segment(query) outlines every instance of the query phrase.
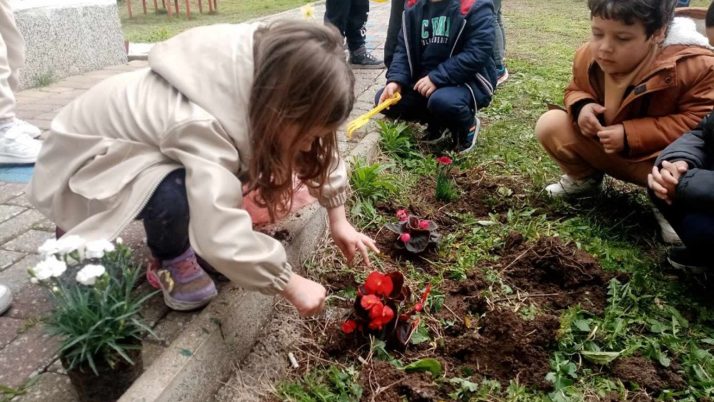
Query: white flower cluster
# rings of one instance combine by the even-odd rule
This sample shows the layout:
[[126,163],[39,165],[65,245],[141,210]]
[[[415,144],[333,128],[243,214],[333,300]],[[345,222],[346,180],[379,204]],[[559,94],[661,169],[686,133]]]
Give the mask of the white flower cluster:
[[[44,257],[44,260],[29,270],[33,283],[46,280],[53,277],[59,277],[66,271],[67,267],[65,260],[67,255],[76,251],[79,255],[79,260],[92,259],[99,259],[103,257],[105,253],[115,251],[115,245],[111,242],[107,240],[98,240],[86,242],[81,237],[73,235],[63,237],[58,240],[52,239],[48,239],[38,248],[38,252]],[[105,266],[94,264],[88,264],[78,271],[75,278],[77,282],[84,285],[91,286],[95,284],[97,279],[106,273]],[[117,243],[121,244],[121,239],[117,239]]]

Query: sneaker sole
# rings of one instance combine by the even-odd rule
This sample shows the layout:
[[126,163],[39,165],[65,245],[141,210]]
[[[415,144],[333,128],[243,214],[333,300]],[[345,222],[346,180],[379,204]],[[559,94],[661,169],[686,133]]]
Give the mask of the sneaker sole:
[[0,164],[32,164],[36,163],[37,157],[38,156],[20,158],[20,157],[9,155],[4,155],[0,154]]
[[434,145],[442,142],[446,140],[447,138],[447,133],[445,130],[440,137],[436,139],[432,140],[422,140],[420,141],[424,144],[430,145]]
[[477,118],[475,122],[476,126],[474,133],[474,138],[470,146],[467,148],[458,152],[462,155],[471,152],[476,146],[480,131],[481,125],[480,119]]
[[369,65],[357,64],[349,63],[352,68],[359,69],[383,69],[387,67],[383,65]]
[[670,258],[671,257],[667,257],[667,260],[670,265],[674,268],[681,271],[690,272],[696,274],[701,274],[706,273],[707,269],[706,267],[698,266],[693,266],[685,265],[678,263]]

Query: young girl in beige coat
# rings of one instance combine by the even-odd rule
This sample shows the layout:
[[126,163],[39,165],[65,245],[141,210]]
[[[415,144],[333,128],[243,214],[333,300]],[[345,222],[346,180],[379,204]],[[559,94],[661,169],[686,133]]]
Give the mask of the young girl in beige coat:
[[29,192],[33,204],[64,230],[87,239],[114,239],[133,219],[143,219],[149,247],[160,264],[148,272],[149,280],[162,289],[167,305],[181,311],[203,306],[217,293],[213,282],[197,263],[197,253],[220,272],[243,287],[269,294],[281,293],[304,315],[321,310],[325,296],[324,286],[293,273],[281,242],[253,230],[250,216],[242,207],[243,187],[258,194],[257,200],[274,218],[291,208],[294,174],[328,211],[332,237],[349,261],[359,251],[368,265],[368,249],[378,252],[372,240],[354,229],[344,215],[348,187],[345,167],[338,155],[336,131],[352,110],[354,78],[344,59],[341,35],[332,28],[303,21],[285,21],[266,26],[259,24],[217,25],[192,29],[154,47],[149,56],[149,68],[112,77],[96,86],[62,110],[52,123],[51,132],[40,153]]

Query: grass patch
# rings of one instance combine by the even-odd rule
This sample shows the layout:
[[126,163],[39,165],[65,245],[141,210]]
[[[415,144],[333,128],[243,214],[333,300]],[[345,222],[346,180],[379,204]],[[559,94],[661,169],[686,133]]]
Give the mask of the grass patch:
[[254,18],[273,14],[282,11],[298,7],[313,2],[306,0],[275,0],[271,1],[249,0],[218,0],[218,13],[208,13],[208,1],[203,1],[203,14],[199,14],[198,0],[191,0],[191,20],[186,19],[185,13],[185,0],[179,1],[181,15],[168,17],[159,0],[159,12],[154,12],[152,0],[147,0],[147,15],[144,15],[141,6],[141,2],[134,0],[132,4],[132,10],[133,18],[129,18],[127,9],[126,0],[117,3],[125,39],[131,42],[154,42],[161,41],[190,28],[203,25],[222,23],[237,23]]

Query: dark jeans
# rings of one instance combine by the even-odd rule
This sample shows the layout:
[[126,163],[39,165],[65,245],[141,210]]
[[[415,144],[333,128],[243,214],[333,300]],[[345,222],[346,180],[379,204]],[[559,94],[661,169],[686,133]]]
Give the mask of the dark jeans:
[[[475,107],[473,98],[469,89],[464,86],[452,86],[436,89],[428,99],[410,88],[402,88],[402,100],[381,113],[389,117],[412,121],[416,121],[449,129],[454,134],[467,130],[473,125],[475,118]],[[375,104],[377,103],[384,89],[380,89],[376,95]]]
[[325,23],[330,23],[336,27],[346,39],[349,50],[354,51],[366,45],[366,25],[369,8],[369,0],[327,0],[324,18]]
[[386,40],[384,47],[384,59],[385,65],[389,68],[397,45],[402,23],[402,16],[405,5],[405,0],[392,0]]
[[190,216],[185,184],[185,169],[180,169],[172,172],[163,179],[146,205],[137,218],[143,221],[143,225],[147,236],[147,243],[154,257],[163,260],[171,259],[179,256],[189,247],[188,228]]
[[711,261],[711,256],[714,255],[714,212],[710,211],[688,211],[676,206],[669,206],[660,200],[655,198],[651,195],[652,200],[676,232],[690,253],[701,258],[705,261]]
[[504,66],[503,59],[505,51],[506,40],[502,17],[501,8],[502,0],[494,0],[493,2],[495,14],[495,43],[493,49],[493,55],[499,74],[501,73]]

